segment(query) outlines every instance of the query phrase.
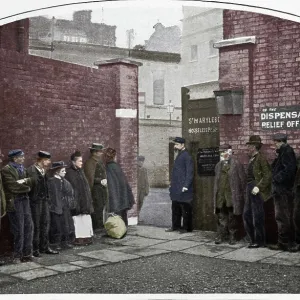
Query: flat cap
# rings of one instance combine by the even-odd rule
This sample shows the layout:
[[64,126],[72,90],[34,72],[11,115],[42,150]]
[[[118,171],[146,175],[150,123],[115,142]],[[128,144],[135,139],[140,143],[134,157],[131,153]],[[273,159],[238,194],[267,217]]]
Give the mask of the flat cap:
[[8,154],[8,157],[23,156],[24,154],[24,152],[20,149],[13,149],[15,150],[10,150]]
[[277,133],[273,135],[273,141],[277,141],[286,142],[287,140],[287,135],[282,133]]
[[97,143],[93,143],[91,147],[88,148],[92,150],[100,151],[104,149],[104,146],[101,144]]
[[43,151],[39,151],[37,154],[38,157],[41,158],[49,158],[47,159],[51,158],[51,156],[49,152]]
[[185,139],[181,137],[175,137],[175,139],[173,141],[176,143],[184,144],[185,143]]

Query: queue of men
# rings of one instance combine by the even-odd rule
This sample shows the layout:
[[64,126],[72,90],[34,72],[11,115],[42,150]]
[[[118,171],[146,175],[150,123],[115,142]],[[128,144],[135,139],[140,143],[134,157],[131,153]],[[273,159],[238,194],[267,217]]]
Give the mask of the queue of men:
[[218,233],[215,243],[218,244],[228,241],[232,244],[236,243],[237,217],[242,215],[245,230],[249,240],[248,248],[266,247],[265,219],[264,202],[273,199],[275,211],[275,218],[278,229],[278,241],[276,245],[269,245],[269,249],[294,252],[299,250],[300,240],[300,181],[300,171],[297,172],[297,162],[295,153],[293,149],[287,142],[287,134],[278,133],[272,136],[276,150],[276,158],[270,165],[265,157],[261,154],[260,150],[263,145],[259,136],[255,135],[250,137],[247,143],[249,159],[249,162],[245,171],[243,166],[233,155],[231,146],[227,144],[220,146],[220,155],[221,159],[215,169],[214,198],[215,212],[218,219]]

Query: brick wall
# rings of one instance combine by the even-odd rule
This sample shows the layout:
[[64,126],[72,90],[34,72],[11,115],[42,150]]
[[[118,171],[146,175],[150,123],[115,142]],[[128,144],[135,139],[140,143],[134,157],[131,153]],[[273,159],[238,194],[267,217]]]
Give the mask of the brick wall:
[[[243,88],[244,92],[244,114],[239,116],[220,116],[220,139],[221,143],[229,142],[233,147],[236,153],[245,164],[247,160],[245,144],[251,134],[259,134],[264,142],[263,150],[271,161],[275,157],[271,137],[274,131],[260,129],[259,115],[262,109],[268,107],[299,105],[300,82],[299,69],[300,24],[269,16],[248,12],[224,10],[224,39],[248,36],[256,36],[257,41],[255,45],[243,45],[220,48],[220,63],[219,67],[220,89]],[[295,130],[283,130],[289,137],[289,142],[299,153],[300,145],[299,132]]]
[[[52,155],[52,161],[61,160],[68,162],[71,154],[76,149],[81,150],[84,155],[84,160],[88,157],[90,145],[94,142],[103,143],[118,150],[118,160],[122,165],[136,196],[136,162],[138,138],[138,118],[125,119],[116,117],[116,109],[121,108],[137,109],[138,104],[137,81],[138,65],[117,63],[104,66],[100,69],[85,67],[69,63],[33,56],[15,51],[17,47],[12,40],[7,41],[8,37],[13,37],[16,29],[16,24],[9,24],[1,28],[0,67],[0,130],[1,134],[0,145],[1,152],[6,155],[10,149],[21,148],[25,151],[26,157],[25,166],[33,164],[37,151],[42,150],[50,151]],[[28,35],[25,36],[24,45],[28,44]],[[7,33],[11,29],[11,36]]]

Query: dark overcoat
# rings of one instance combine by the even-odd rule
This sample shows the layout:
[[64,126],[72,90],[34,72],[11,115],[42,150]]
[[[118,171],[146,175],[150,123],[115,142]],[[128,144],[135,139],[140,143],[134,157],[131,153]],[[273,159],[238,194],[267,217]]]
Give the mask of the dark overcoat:
[[279,194],[284,193],[288,191],[292,191],[295,183],[297,168],[297,161],[294,150],[291,146],[287,144],[283,144],[277,151],[278,155],[276,159],[272,162],[272,194]]
[[[171,182],[169,190],[170,192],[170,197],[172,201],[183,202],[190,203],[193,199],[193,186],[194,170],[194,166],[192,158],[186,149],[180,151],[175,160],[171,177]],[[189,190],[182,192],[183,187],[185,187]]]
[[29,175],[32,179],[32,187],[30,192],[29,195],[31,205],[33,205],[41,200],[39,198],[38,200],[39,190],[43,184],[44,188],[45,186],[45,195],[43,199],[47,199],[46,200],[49,204],[49,199],[48,188],[47,184],[48,176],[46,175],[43,176],[39,175],[39,172],[35,166],[36,165],[31,165],[28,169],[28,173]]
[[[1,173],[0,176],[0,203],[1,201],[0,206],[0,218],[4,216],[6,212],[6,202],[3,186]],[[1,228],[1,220],[0,222],[0,230]]]
[[[28,177],[28,173],[26,169],[24,169],[24,173],[21,177],[17,170],[13,167],[8,164],[1,171],[2,179],[3,183],[3,187],[5,195],[6,203],[6,211],[9,212],[14,212],[15,210],[14,205],[14,201],[20,194],[24,194],[28,193],[31,189],[32,183],[32,179]],[[20,179],[25,179],[23,178],[29,178],[27,183],[20,184],[16,181]]]
[[66,170],[66,174],[65,179],[69,181],[73,188],[74,192],[74,209],[71,211],[73,216],[84,214],[90,214],[94,212],[91,193],[89,185],[84,173],[83,169],[76,168],[73,162]]
[[63,213],[63,209],[66,208],[70,209],[74,208],[74,193],[73,189],[71,185],[66,179],[62,178],[60,179],[54,176],[48,180],[48,187],[50,204],[49,208],[50,212],[52,212],[60,215]]
[[272,176],[271,169],[270,165],[265,157],[260,153],[258,153],[254,161],[253,166],[253,172],[255,179],[255,185],[259,188],[259,192],[263,200],[266,201],[270,198],[271,194],[271,188]]
[[84,167],[84,172],[89,184],[92,194],[93,201],[94,205],[98,202],[102,203],[101,207],[107,203],[108,197],[107,187],[103,186],[100,182],[104,179],[107,179],[106,172],[104,164],[100,161],[95,159],[94,157],[91,157],[85,162]]
[[[231,157],[228,163],[230,164],[230,168],[228,173],[229,177],[229,181],[231,192],[232,197],[233,213],[236,215],[242,215],[243,211],[245,199],[246,177],[245,171],[243,166],[235,157]],[[213,196],[214,206],[214,210],[216,214],[216,204],[218,191],[222,168],[224,161],[217,162],[215,169],[214,192],[214,198]]]
[[108,191],[109,197],[107,209],[108,212],[119,212],[123,210],[127,210],[131,209],[135,202],[131,187],[128,182],[126,177],[119,164],[113,161],[106,163],[107,182],[108,186]]

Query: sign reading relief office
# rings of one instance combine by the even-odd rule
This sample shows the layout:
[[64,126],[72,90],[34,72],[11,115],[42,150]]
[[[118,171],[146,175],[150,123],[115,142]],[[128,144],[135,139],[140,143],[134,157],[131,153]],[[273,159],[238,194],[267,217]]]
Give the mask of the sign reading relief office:
[[278,130],[281,129],[286,129],[295,130],[300,129],[300,106],[287,106],[285,107],[281,107],[265,108],[261,110],[260,117],[261,129],[271,130],[274,129]]

